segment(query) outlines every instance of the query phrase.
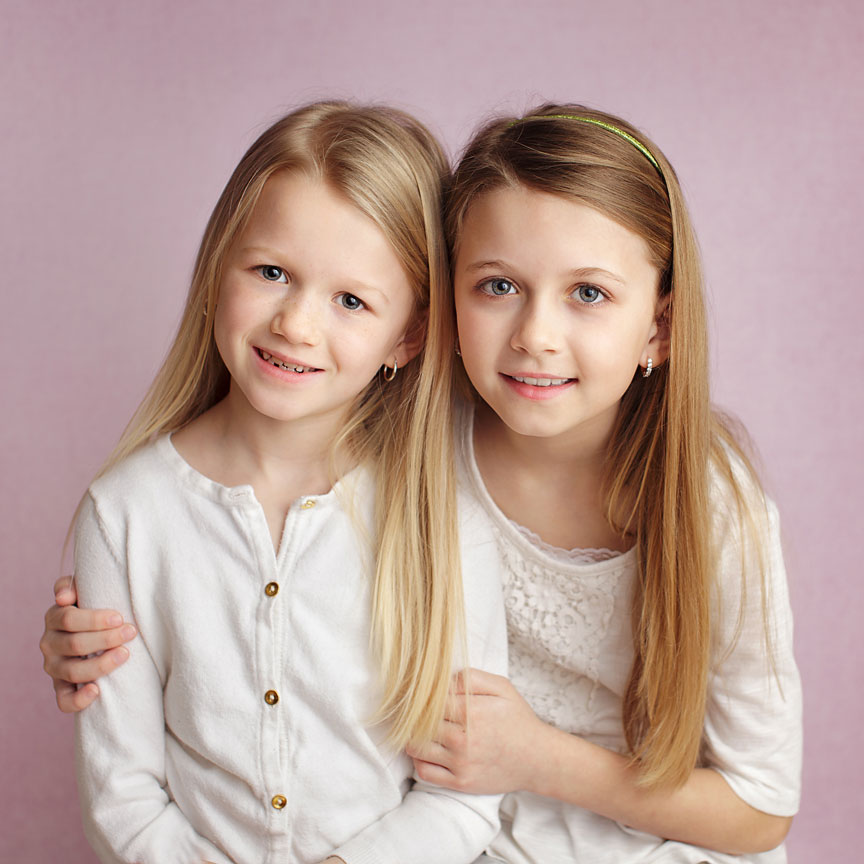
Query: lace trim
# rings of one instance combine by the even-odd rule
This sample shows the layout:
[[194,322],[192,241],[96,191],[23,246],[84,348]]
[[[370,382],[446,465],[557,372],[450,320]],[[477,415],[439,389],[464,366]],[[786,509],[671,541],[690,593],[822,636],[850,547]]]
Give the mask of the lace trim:
[[613,559],[623,554],[619,551],[607,548],[574,548],[569,550],[549,544],[534,532],[512,520],[507,521],[526,539],[534,546],[544,553],[565,564],[590,564]]

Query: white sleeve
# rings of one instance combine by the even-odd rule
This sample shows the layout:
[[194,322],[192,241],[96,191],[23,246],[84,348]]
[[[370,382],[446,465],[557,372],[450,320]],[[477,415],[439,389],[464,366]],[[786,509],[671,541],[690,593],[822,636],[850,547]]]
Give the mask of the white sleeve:
[[[790,816],[797,812],[800,796],[802,749],[801,687],[792,649],[793,624],[780,539],[779,520],[775,505],[768,501],[761,517],[755,506],[764,572],[764,592],[759,579],[758,555],[731,519],[727,521],[720,554],[721,569],[714,618],[716,624],[705,728],[706,762],[723,776],[738,796],[758,810],[780,816]],[[742,579],[742,566],[746,567],[746,580]]]
[[[476,795],[448,790],[416,779],[414,785],[400,805],[332,852],[352,864],[472,864],[498,832],[501,795]],[[498,550],[491,533],[480,519],[477,509],[461,501],[461,520],[463,585],[465,601],[468,665],[501,675],[507,675],[507,639]]]
[[[120,668],[100,681],[100,697],[76,718],[76,757],[79,792],[86,836],[102,862],[113,864],[196,864],[204,860],[220,864],[231,864],[230,859],[194,830],[166,790],[165,761],[165,729],[162,699],[162,681],[147,646],[139,634],[129,645],[131,656]],[[76,526],[75,571],[80,606],[91,608],[114,608],[128,621],[134,620],[125,557],[119,551],[123,543],[112,542],[90,494],[85,500]]]

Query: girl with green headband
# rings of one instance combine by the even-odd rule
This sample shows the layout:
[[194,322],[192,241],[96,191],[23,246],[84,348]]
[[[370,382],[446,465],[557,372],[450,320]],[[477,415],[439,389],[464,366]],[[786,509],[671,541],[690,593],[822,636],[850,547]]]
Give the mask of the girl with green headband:
[[621,119],[573,105],[545,105],[519,119],[496,119],[475,135],[456,170],[445,211],[467,407],[460,428],[467,473],[497,535],[502,560],[510,646],[509,679],[477,674],[468,704],[455,701],[434,745],[413,752],[420,777],[455,789],[504,793],[502,829],[489,854],[509,864],[564,862],[783,862],[783,841],[799,800],[801,747],[800,686],[791,646],[792,625],[775,510],[728,423],[709,403],[707,335],[698,250],[676,175],[657,147]]
[[[520,118],[503,118],[486,125],[470,143],[455,173],[446,208],[461,363],[460,460],[471,491],[481,505],[500,549],[510,645],[510,678],[474,672],[468,702],[456,695],[434,743],[411,752],[421,779],[463,791],[505,793],[501,831],[484,860],[521,864],[572,862],[785,862],[783,841],[799,802],[801,748],[800,685],[791,645],[792,625],[775,508],[766,496],[728,421],[710,406],[703,286],[696,243],[676,175],[656,145],[619,118],[573,105],[545,105]],[[122,640],[117,628],[90,635],[88,646],[111,649],[99,659],[72,662],[67,631],[108,627],[102,616],[71,614],[64,628],[57,607],[49,615],[43,648],[62,708],[75,711],[96,697],[95,684],[76,690],[64,681],[89,681],[113,665]],[[71,591],[59,591],[63,605],[75,601]]]

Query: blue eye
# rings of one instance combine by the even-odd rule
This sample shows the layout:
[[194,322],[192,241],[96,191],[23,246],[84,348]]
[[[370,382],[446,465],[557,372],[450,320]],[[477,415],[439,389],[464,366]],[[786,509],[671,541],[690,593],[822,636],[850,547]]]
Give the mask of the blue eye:
[[273,282],[284,283],[288,283],[287,274],[280,268],[274,265],[262,265],[256,268],[256,269],[265,280]]
[[487,293],[496,296],[506,296],[516,292],[516,286],[510,280],[503,278],[495,278],[484,281],[480,288]]
[[339,295],[338,303],[343,306],[346,310],[352,311],[356,311],[365,307],[364,303],[356,296],[348,293]]
[[594,304],[603,299],[603,293],[599,288],[593,285],[581,285],[576,289],[576,293],[580,301],[586,304]]

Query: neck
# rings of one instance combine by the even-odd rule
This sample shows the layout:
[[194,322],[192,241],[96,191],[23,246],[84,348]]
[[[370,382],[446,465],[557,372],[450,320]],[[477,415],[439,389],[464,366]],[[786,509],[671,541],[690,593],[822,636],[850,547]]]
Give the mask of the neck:
[[341,426],[331,419],[305,418],[284,422],[265,417],[251,409],[245,401],[234,397],[232,393],[217,407],[221,408],[220,427],[222,446],[236,458],[260,475],[271,477],[297,472],[305,465],[306,473],[319,473],[326,470],[329,463],[333,442]]
[[310,494],[323,494],[331,489],[331,468],[341,473],[350,467],[346,458],[332,455],[333,442],[343,426],[344,418],[331,416],[282,421],[264,416],[253,409],[233,387],[227,397],[174,437],[175,444],[187,460],[199,471],[226,486],[251,484],[259,495],[269,489],[281,489],[287,500]]

